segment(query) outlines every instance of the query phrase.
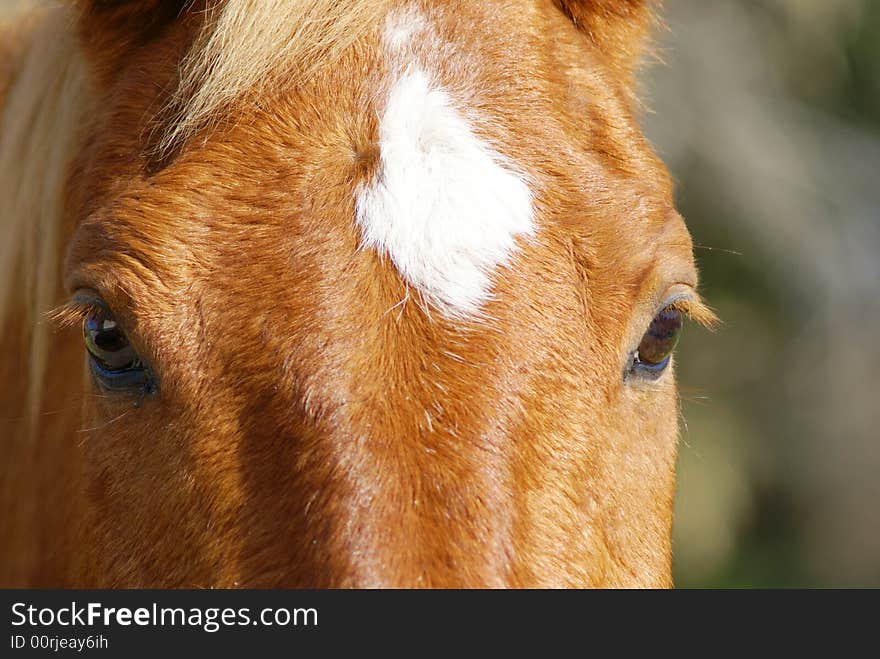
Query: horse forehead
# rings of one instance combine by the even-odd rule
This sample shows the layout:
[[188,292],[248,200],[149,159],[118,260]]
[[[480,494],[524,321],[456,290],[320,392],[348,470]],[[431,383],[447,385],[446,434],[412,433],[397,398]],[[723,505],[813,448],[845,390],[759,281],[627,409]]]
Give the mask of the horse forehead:
[[[343,101],[336,112],[370,111],[375,125],[351,115],[356,130],[368,132],[375,162],[352,178],[341,157],[331,167],[349,189],[353,216],[342,212],[337,219],[356,230],[362,248],[380,254],[405,283],[450,317],[477,315],[493,295],[493,287],[503,269],[517,267],[517,255],[540,233],[536,212],[538,194],[545,209],[548,183],[530,158],[522,157],[529,147],[510,143],[519,138],[547,152],[540,139],[546,129],[536,126],[534,133],[516,134],[505,107],[493,108],[489,100],[505,96],[499,90],[510,82],[492,76],[493,62],[479,62],[477,78],[467,59],[472,43],[456,48],[436,35],[437,16],[410,8],[389,13],[376,43],[381,75],[357,82],[350,94],[372,96],[366,104],[345,97],[349,92],[334,90],[327,99]],[[289,144],[304,144],[302,159],[286,154],[283,160],[326,163],[328,143],[336,156],[342,155],[345,139],[301,138],[299,131],[341,131],[339,117],[327,119],[316,115],[316,123],[297,119]],[[223,131],[211,140],[210,163],[194,151],[177,176],[162,180],[164,189],[193,186],[180,184],[184,170],[253,166],[227,148]],[[249,148],[241,150],[252,156],[259,147],[248,144],[247,129],[235,130],[231,136]],[[299,108],[308,119],[323,104],[317,101]],[[326,204],[314,204],[312,208],[330,209],[339,203],[335,197]],[[311,188],[294,183],[289,192],[311,192]],[[550,137],[562,147],[564,136],[555,132]],[[543,114],[539,108],[527,108],[533,118]],[[266,152],[280,153],[279,145],[269,145]],[[355,68],[344,75],[357,77],[361,72]],[[181,232],[167,231],[176,243]],[[199,198],[211,198],[206,185]],[[213,225],[223,230],[222,214]],[[182,215],[171,224],[188,224]],[[301,234],[307,242],[322,238]],[[455,58],[466,60],[457,65],[448,62]],[[574,166],[566,176],[576,176]],[[160,203],[156,212],[164,217]],[[497,82],[498,89],[485,89]],[[298,207],[308,212],[308,203]],[[200,226],[200,216],[191,221]],[[525,100],[515,106],[524,109]]]

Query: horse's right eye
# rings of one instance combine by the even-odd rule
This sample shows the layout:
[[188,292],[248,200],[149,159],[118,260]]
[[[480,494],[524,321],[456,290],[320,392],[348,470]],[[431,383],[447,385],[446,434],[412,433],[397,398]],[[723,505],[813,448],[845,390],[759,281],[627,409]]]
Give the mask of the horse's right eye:
[[108,308],[96,307],[89,311],[83,322],[83,330],[86,347],[89,354],[92,370],[99,382],[108,389],[120,391],[144,389],[151,381],[151,377],[134,348],[130,344],[127,337]]

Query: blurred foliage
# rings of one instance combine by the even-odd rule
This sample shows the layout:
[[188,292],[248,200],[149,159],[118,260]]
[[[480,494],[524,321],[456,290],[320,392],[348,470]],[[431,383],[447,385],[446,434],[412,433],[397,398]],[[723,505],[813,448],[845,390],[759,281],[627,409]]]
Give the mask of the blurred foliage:
[[877,383],[880,361],[878,285],[880,278],[880,2],[873,0],[667,0],[657,50],[661,62],[646,69],[646,130],[677,179],[679,207],[693,234],[702,280],[702,293],[726,323],[716,334],[691,330],[679,350],[678,377],[681,386],[683,423],[674,540],[676,583],[680,586],[880,586],[880,387]]

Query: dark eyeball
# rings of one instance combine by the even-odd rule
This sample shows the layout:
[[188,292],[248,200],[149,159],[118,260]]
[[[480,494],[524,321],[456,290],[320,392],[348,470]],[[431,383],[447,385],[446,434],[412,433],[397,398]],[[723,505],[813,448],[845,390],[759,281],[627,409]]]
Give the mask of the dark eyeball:
[[126,336],[109,310],[101,309],[95,309],[85,318],[83,326],[85,342],[92,359],[101,367],[108,371],[122,371],[136,366],[139,360],[137,354],[130,345]]
[[682,312],[673,307],[666,307],[656,315],[642,339],[634,356],[630,369],[634,372],[640,372],[657,376],[668,366],[673,352],[679,340],[683,324]]
[[109,389],[117,391],[134,391],[150,389],[152,380],[150,375],[111,311],[101,306],[90,310],[83,323],[84,338],[93,372],[102,385]]

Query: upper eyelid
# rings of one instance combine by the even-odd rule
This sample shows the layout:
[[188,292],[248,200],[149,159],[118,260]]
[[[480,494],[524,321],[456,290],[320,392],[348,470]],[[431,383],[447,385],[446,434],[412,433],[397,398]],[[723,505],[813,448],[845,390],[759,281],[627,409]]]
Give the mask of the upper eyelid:
[[100,268],[100,274],[91,271],[89,264],[85,262],[82,262],[73,267],[68,263],[66,268],[67,272],[64,277],[63,284],[66,291],[71,297],[84,293],[90,293],[99,298],[102,297],[96,292],[102,288],[101,284],[108,274],[112,275],[112,270],[108,268]]
[[108,310],[110,310],[106,302],[96,292],[86,289],[77,288],[71,297],[71,303],[77,305],[86,305],[98,307]]

